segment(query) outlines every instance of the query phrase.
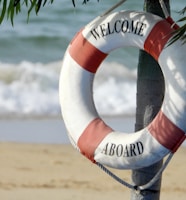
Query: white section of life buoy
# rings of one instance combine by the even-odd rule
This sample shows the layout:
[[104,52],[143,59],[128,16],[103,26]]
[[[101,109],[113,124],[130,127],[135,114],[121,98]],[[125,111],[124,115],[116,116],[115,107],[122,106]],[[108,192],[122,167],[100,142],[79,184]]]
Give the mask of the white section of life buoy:
[[[60,104],[64,121],[68,131],[69,137],[73,145],[78,148],[80,152],[93,162],[98,162],[107,166],[120,169],[135,169],[148,166],[160,160],[170,152],[175,152],[185,139],[186,125],[185,121],[186,117],[186,69],[185,65],[186,61],[186,45],[182,45],[179,40],[170,46],[165,47],[170,39],[173,30],[172,25],[166,20],[152,14],[141,12],[125,11],[121,11],[102,17],[98,17],[86,26],[74,37],[65,54],[61,71],[59,87]],[[93,82],[96,71],[101,63],[109,53],[115,49],[127,46],[133,46],[144,50],[155,58],[160,64],[165,80],[165,95],[163,104],[161,109],[150,125],[140,131],[133,133],[123,133],[112,130],[99,116],[94,104],[93,95]]]

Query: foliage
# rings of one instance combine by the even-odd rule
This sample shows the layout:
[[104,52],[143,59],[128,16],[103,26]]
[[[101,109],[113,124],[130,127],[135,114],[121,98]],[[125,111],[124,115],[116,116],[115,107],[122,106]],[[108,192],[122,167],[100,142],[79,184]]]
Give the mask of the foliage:
[[13,26],[13,23],[14,15],[20,13],[21,11],[21,7],[26,6],[28,9],[28,13],[27,20],[29,20],[29,17],[32,10],[35,9],[35,12],[37,15],[42,5],[44,7],[46,4],[48,2],[52,4],[55,1],[53,0],[0,0],[1,11],[0,12],[0,25],[4,19],[5,15],[7,15],[7,19],[10,19]]
[[[0,7],[2,10],[0,12],[0,25],[4,19],[5,15],[7,15],[7,19],[10,19],[13,26],[13,23],[14,15],[20,13],[21,11],[21,7],[26,6],[28,9],[28,13],[27,20],[29,20],[29,17],[32,10],[35,9],[35,12],[37,15],[42,5],[43,7],[45,6],[47,2],[52,4],[55,1],[53,0],[0,0]],[[85,4],[91,0],[82,0],[82,3]],[[75,8],[75,0],[72,0],[72,3]],[[100,0],[96,0],[98,1]]]
[[[169,45],[173,43],[180,38],[182,41],[184,45],[186,42],[186,33],[185,35],[186,31],[186,23],[183,25],[178,29],[173,32],[174,35],[170,41]],[[177,23],[186,21],[186,16],[183,17],[177,21]],[[186,7],[184,8],[182,8],[184,9],[180,11],[180,14],[184,15],[186,12]]]

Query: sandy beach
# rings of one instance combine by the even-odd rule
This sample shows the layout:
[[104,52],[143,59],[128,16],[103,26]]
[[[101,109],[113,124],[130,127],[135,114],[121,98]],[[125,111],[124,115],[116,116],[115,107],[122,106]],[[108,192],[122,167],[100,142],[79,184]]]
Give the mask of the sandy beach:
[[[124,187],[112,179],[95,165],[82,156],[68,144],[34,144],[10,142],[0,142],[0,197],[4,200],[58,200],[83,200],[87,199],[92,200],[99,199],[103,200],[120,199],[130,199],[130,190]],[[177,199],[181,200],[185,200],[186,196],[186,177],[185,173],[186,165],[186,147],[181,147],[176,153],[168,167],[163,174],[161,197],[162,200],[173,200]],[[111,170],[122,178],[130,182],[130,178],[131,172],[122,170]]]

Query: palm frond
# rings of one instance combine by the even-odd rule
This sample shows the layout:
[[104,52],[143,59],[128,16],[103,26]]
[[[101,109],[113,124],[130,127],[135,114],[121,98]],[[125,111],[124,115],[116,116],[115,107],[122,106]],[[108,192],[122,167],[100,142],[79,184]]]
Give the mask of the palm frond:
[[[52,4],[55,1],[53,0],[19,0],[0,0],[0,5],[2,8],[2,10],[0,10],[0,25],[3,21],[5,16],[7,15],[7,19],[10,19],[13,26],[13,24],[14,16],[21,12],[21,7],[24,6],[28,8],[28,11],[27,20],[29,20],[30,13],[34,10],[37,15],[43,5],[43,8],[46,4],[48,2]],[[2,3],[2,7],[1,5]]]
[[182,42],[182,44],[185,44],[186,42],[186,33],[185,35],[186,31],[186,24],[182,26],[178,29],[171,33],[172,35],[173,33],[173,36],[169,42],[168,46],[172,44],[178,40],[179,38]]
[[[169,42],[168,46],[174,43],[175,42],[179,39],[182,41],[182,44],[186,44],[186,23],[180,27],[176,30],[171,33],[172,35],[173,33],[173,36]],[[181,18],[175,23],[183,22],[186,21],[186,16],[185,16]],[[184,15],[186,12],[186,5],[179,13],[182,15]]]
[[179,10],[180,15],[184,15],[186,11],[186,5],[180,12]]

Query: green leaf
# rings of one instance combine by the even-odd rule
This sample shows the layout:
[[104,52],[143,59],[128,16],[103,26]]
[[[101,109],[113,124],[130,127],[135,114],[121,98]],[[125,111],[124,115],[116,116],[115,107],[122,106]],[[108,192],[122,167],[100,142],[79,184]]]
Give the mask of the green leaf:
[[42,3],[42,0],[38,0],[37,4],[35,6],[36,13],[37,15],[39,11]]
[[14,0],[10,0],[7,13],[7,18],[10,18],[12,26],[13,26],[14,10]]
[[21,8],[20,1],[16,6],[16,13],[17,15],[20,11],[21,13]]
[[186,11],[186,5],[179,13],[183,15]]
[[[4,0],[3,5],[3,6],[0,18],[0,24],[1,24],[4,18],[6,12],[7,2],[8,1]],[[1,2],[1,1],[0,0],[0,2]]]
[[48,0],[44,0],[43,7],[44,7],[47,1]]
[[173,35],[173,36],[169,42],[168,46],[172,44],[178,40],[179,38],[182,42],[182,44],[185,44],[186,42],[186,34],[185,36],[186,30],[186,24],[180,27],[180,28],[176,30],[172,33]]
[[182,18],[177,21],[177,22],[181,22],[186,20],[186,16]]
[[27,23],[29,21],[29,17],[32,10],[36,4],[37,0],[33,0],[32,2],[31,0],[31,5],[28,11]]
[[75,0],[72,0],[72,3],[75,8]]

